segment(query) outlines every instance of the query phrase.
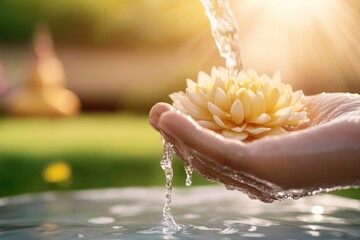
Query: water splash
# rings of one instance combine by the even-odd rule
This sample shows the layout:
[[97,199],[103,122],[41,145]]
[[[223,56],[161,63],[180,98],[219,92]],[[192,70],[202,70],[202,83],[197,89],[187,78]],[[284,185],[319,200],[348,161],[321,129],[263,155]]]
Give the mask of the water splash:
[[[163,146],[163,156],[160,164],[165,174],[166,180],[165,201],[163,209],[162,229],[163,233],[168,234],[176,233],[182,228],[178,225],[176,223],[171,212],[172,189],[173,171],[172,165],[173,157],[173,147],[171,143],[162,138]],[[190,161],[184,163],[184,167],[186,174],[186,183],[185,181],[186,186],[190,186],[192,183],[192,178],[193,168]]]
[[205,12],[210,22],[212,33],[213,36],[220,54],[226,61],[226,66],[228,70],[230,76],[234,76],[241,70],[243,66],[241,58],[241,54],[239,40],[239,33],[238,26],[229,5],[228,0],[200,0],[203,5],[205,9]]
[[[226,189],[231,190],[237,190],[242,192],[246,194],[250,199],[255,199],[263,201],[261,202],[271,203],[281,201],[287,199],[292,199],[296,200],[303,197],[308,196],[315,195],[324,192],[328,192],[336,190],[343,190],[353,188],[359,188],[360,184],[360,181],[356,181],[355,183],[351,184],[344,183],[343,185],[339,185],[335,187],[331,186],[327,187],[312,187],[297,189],[284,189],[278,185],[268,181],[259,178],[253,175],[243,172],[236,171],[229,167],[222,165],[215,161],[206,161],[206,162],[202,160],[204,156],[200,153],[192,150],[192,154],[197,156],[197,160],[203,165],[206,165],[210,169],[211,169],[215,172],[221,172],[221,174],[236,182],[242,183],[240,187],[231,185],[225,185]],[[220,180],[210,175],[204,174],[200,172],[198,173],[205,178],[215,182],[220,182]]]
[[162,219],[163,231],[165,233],[169,233],[178,231],[180,228],[176,223],[172,215],[171,210],[172,185],[173,173],[172,163],[173,157],[173,146],[163,138],[163,155],[162,159],[160,163],[161,167],[164,171],[166,179],[166,183],[165,202],[163,210],[163,221]]

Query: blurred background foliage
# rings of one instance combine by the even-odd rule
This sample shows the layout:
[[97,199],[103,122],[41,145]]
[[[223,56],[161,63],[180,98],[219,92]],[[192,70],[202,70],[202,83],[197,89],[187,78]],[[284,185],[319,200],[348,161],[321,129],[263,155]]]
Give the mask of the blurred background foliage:
[[[196,79],[199,70],[208,72],[212,66],[224,65],[224,61],[220,58],[210,32],[209,24],[199,0],[166,1],[161,0],[0,0],[0,62],[3,72],[0,65],[0,196],[40,191],[132,186],[146,186],[163,185],[165,180],[159,165],[162,153],[160,135],[148,125],[147,114],[152,105],[160,101],[169,101],[168,94],[185,88],[185,78]],[[358,0],[291,0],[229,0],[240,27],[242,52],[245,68],[254,68],[257,72],[272,75],[277,69],[282,73],[283,81],[289,83],[296,89],[303,89],[306,95],[324,92],[360,92],[360,4]],[[46,24],[49,28],[54,41],[55,50],[64,67],[67,87],[79,96],[83,111],[77,116],[71,118],[31,117],[23,118],[9,115],[6,109],[6,99],[9,93],[25,85],[34,57],[32,46],[35,30],[39,23]],[[185,176],[181,161],[175,160],[175,185],[184,186]],[[353,197],[360,198],[359,190],[350,190],[336,193]],[[194,185],[210,183],[195,175]]]
[[164,44],[169,45],[185,41],[194,35],[204,24],[205,20],[201,14],[200,4],[193,4],[193,0],[173,1],[147,0],[94,0],[90,1],[84,0],[54,0],[50,1],[44,0],[1,0],[0,5],[0,35],[2,40],[18,43],[28,43],[31,39],[36,25],[40,22],[46,22],[52,30],[54,37],[58,43],[104,46],[122,45],[131,46],[135,45],[164,47]]

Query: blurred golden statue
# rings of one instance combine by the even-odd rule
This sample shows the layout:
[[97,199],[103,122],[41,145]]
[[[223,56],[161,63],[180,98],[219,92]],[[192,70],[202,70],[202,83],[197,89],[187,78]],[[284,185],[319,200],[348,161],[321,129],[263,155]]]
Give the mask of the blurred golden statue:
[[65,80],[63,65],[56,55],[54,49],[52,40],[47,30],[42,26],[37,29],[35,36],[33,49],[34,53],[34,61],[30,64],[28,73],[25,80],[25,84],[19,89],[14,91],[9,97],[8,105],[8,109],[11,114],[25,116],[71,116],[79,112],[80,108],[80,101],[78,96],[64,86]]

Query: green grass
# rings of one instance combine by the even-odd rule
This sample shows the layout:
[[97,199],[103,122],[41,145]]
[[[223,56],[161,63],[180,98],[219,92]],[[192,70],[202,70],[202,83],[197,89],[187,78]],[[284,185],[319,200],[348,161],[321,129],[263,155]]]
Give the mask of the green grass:
[[[0,118],[0,197],[10,195],[32,192],[38,192],[52,190],[62,190],[138,186],[163,186],[165,182],[164,174],[159,165],[162,154],[162,146],[160,134],[153,130],[148,123],[147,116],[124,114],[82,115],[75,118],[61,119],[27,118]],[[48,164],[59,160],[67,162],[71,166],[72,172],[71,182],[65,186],[60,186],[47,183],[42,179],[42,173]],[[174,186],[184,186],[185,180],[185,175],[182,162],[175,158],[174,163]],[[334,193],[342,196],[360,199],[360,189],[336,191]],[[209,182],[194,174],[194,185],[209,184]]]
[[[22,193],[52,190],[61,190],[134,186],[157,186],[165,184],[164,175],[159,164],[162,154],[162,146],[160,134],[150,127],[146,116],[141,116],[125,114],[113,114],[109,115],[82,115],[76,118],[58,119],[31,118],[27,119],[17,118],[0,118],[0,196],[12,195]],[[67,162],[71,166],[73,175],[71,183],[65,186],[59,186],[46,183],[42,178],[42,173],[48,164],[59,160]],[[178,186],[184,186],[185,176],[181,161],[175,159],[174,164],[175,173],[174,184]],[[195,175],[194,184],[203,184],[208,182]]]
[[146,117],[133,115],[118,114],[116,115],[83,115],[76,118],[60,119],[28,118],[30,119],[12,118],[6,118],[0,119],[0,152],[18,152],[20,149],[23,154],[38,155],[60,154],[66,152],[89,152],[93,151],[107,153],[113,155],[122,154],[127,154],[139,156],[156,155],[160,155],[162,147],[159,134],[151,128],[147,121]]

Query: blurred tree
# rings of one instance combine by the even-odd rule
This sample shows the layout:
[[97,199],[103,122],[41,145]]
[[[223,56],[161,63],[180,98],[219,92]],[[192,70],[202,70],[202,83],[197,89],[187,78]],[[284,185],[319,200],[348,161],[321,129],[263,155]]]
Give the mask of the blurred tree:
[[36,23],[40,17],[40,1],[9,0],[0,1],[0,39],[5,40],[19,42],[25,41],[29,40],[32,35],[33,29]]

